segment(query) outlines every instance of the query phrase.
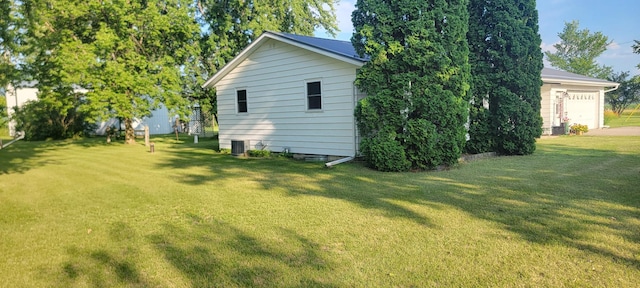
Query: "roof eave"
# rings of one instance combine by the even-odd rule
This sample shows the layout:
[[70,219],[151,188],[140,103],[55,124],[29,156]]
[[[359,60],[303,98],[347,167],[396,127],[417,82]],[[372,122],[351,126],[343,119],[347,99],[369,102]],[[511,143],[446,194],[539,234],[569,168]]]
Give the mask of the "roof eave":
[[548,84],[574,85],[588,86],[595,87],[618,87],[619,83],[604,81],[599,82],[599,81],[576,80],[560,78],[546,77],[542,77],[543,83]]
[[365,60],[359,60],[339,54],[302,43],[276,34],[268,31],[266,31],[244,49],[240,53],[224,66],[200,87],[205,88],[213,88],[217,83],[219,81],[243,61],[266,41],[269,39],[273,39],[307,50],[354,65],[361,68],[366,62]]

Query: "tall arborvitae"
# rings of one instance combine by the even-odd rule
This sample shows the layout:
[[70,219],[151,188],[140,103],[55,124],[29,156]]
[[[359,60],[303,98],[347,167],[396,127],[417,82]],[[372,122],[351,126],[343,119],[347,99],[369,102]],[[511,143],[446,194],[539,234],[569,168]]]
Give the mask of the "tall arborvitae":
[[361,56],[367,55],[372,59],[358,71],[356,85],[369,96],[359,103],[355,113],[362,138],[361,149],[370,165],[379,170],[396,171],[410,169],[431,169],[439,165],[448,165],[456,163],[464,147],[466,130],[464,126],[468,117],[468,100],[469,78],[468,49],[466,37],[468,26],[467,0],[450,1],[438,0],[421,1],[407,0],[396,1],[358,0],[352,16],[355,32],[351,41]]
[[[534,0],[471,0],[469,5],[470,19],[469,45],[471,50],[471,60],[473,80],[473,105],[470,122],[470,152],[482,152],[488,150],[490,144],[496,152],[503,154],[532,154],[535,150],[535,142],[542,132],[542,120],[540,114],[541,97],[540,88],[542,83],[540,74],[543,67],[540,36],[538,32],[538,16]],[[483,104],[488,104],[488,111],[484,110]]]
[[470,94],[471,100],[469,114],[469,139],[466,144],[465,149],[468,153],[480,153],[493,151],[494,147],[493,136],[491,132],[491,122],[490,114],[488,109],[490,80],[487,78],[491,75],[490,62],[491,56],[487,53],[482,53],[488,51],[488,45],[487,38],[489,26],[488,17],[483,17],[485,12],[485,1],[477,1],[471,0],[469,4],[469,21],[468,42],[470,51],[469,60],[471,67],[471,73],[472,77]]

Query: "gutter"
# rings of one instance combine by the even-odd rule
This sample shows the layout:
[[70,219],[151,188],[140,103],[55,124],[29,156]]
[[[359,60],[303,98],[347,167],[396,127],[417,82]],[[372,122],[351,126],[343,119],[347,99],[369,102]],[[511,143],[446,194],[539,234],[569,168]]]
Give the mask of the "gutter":
[[618,89],[620,84],[617,84],[614,88],[607,90],[604,91],[604,93],[610,92]]

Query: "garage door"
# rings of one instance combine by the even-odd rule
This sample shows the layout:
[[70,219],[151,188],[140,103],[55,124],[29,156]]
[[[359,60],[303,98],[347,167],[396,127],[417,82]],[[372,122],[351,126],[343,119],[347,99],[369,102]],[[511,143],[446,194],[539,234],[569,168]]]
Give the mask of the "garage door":
[[598,92],[581,92],[575,91],[573,92],[568,92],[569,96],[566,103],[566,108],[567,114],[570,119],[570,123],[586,124],[590,129],[598,127],[598,102],[597,100]]

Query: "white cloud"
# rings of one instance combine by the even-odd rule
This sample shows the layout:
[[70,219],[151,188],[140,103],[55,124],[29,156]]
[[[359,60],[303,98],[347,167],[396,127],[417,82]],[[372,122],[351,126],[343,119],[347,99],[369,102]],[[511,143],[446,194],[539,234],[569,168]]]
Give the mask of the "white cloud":
[[339,1],[336,7],[336,15],[339,29],[343,32],[349,32],[349,33],[353,31],[353,27],[351,19],[351,14],[355,9],[355,5],[354,1]]
[[555,45],[559,43],[559,42],[554,43],[550,44],[549,44],[542,42],[540,46],[542,51],[544,52],[549,51],[552,53],[558,52],[557,51],[557,49],[553,46]]
[[[336,36],[337,39],[348,41],[353,33],[353,27],[351,19],[351,14],[355,9],[355,0],[350,0],[346,1],[340,1],[336,3],[335,10],[336,18],[338,26],[339,31]],[[314,32],[316,37],[332,37],[324,29],[320,28]]]
[[616,43],[618,42],[613,41],[605,48],[612,50],[616,50],[621,48],[620,44]]

